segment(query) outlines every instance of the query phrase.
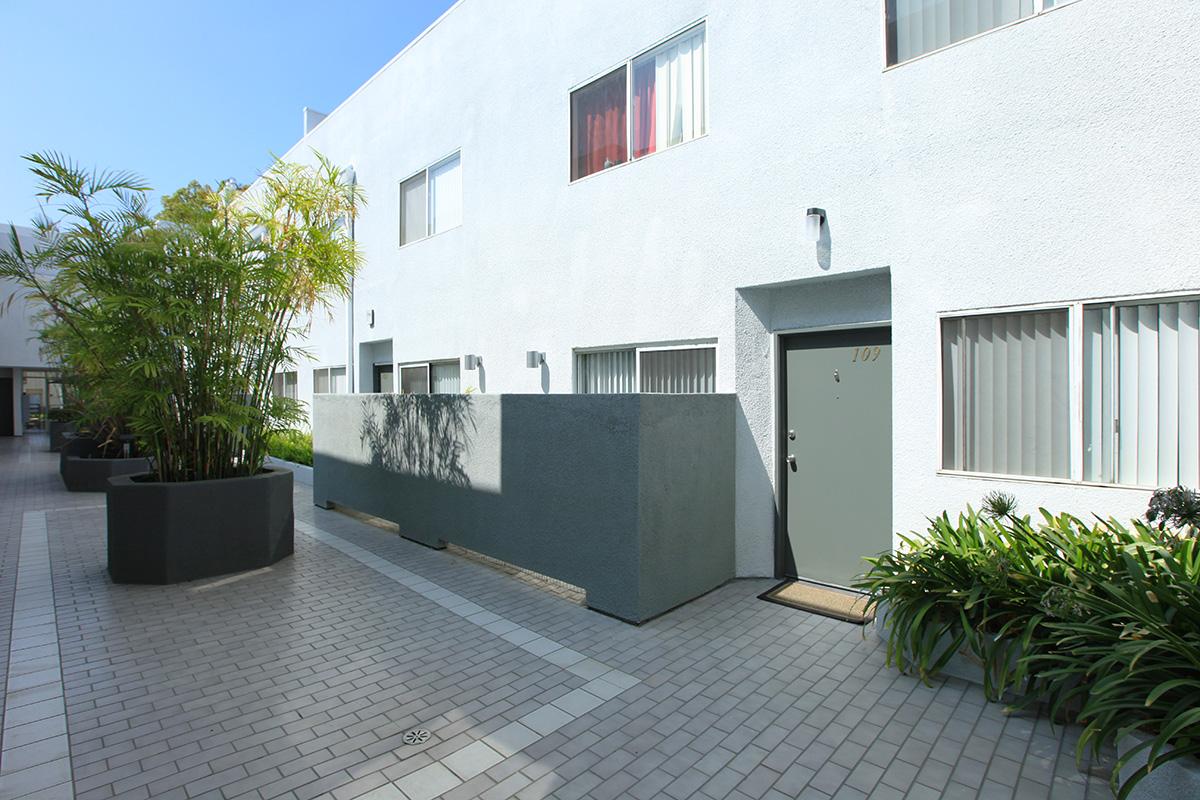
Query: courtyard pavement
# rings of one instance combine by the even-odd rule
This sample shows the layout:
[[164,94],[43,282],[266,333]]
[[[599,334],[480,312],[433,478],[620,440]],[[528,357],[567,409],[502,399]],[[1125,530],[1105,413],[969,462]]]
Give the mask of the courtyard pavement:
[[43,437],[0,440],[0,709],[0,798],[200,798],[426,800],[434,798],[839,798],[1111,798],[1105,779],[1075,764],[1076,731],[1030,716],[1008,716],[976,687],[953,679],[927,686],[884,666],[883,645],[861,628],[757,600],[771,580],[738,580],[639,628],[614,620],[456,553],[430,550],[343,514],[313,508],[307,485],[296,485],[296,555],[266,570],[167,587],[113,585],[106,574],[104,496],[65,492]]

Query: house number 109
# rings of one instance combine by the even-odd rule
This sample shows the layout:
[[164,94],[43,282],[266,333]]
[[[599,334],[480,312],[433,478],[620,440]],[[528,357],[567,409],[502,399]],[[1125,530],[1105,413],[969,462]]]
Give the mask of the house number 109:
[[880,346],[867,346],[859,348],[855,348],[852,363],[861,363],[877,361],[880,356],[881,350]]

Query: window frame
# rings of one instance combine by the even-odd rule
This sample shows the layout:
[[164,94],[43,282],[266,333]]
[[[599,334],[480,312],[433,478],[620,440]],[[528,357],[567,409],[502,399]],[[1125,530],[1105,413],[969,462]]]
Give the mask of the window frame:
[[460,393],[461,395],[462,368],[461,359],[449,358],[445,359],[431,359],[423,361],[406,362],[397,364],[399,373],[397,385],[400,389],[400,393],[403,394],[403,373],[404,369],[425,368],[427,390],[424,394],[428,396],[440,395],[449,393],[437,393],[433,392],[432,371],[433,366],[456,364],[459,369]]
[[[292,369],[290,370],[281,370],[277,371],[273,374],[272,385],[272,394],[275,395],[274,386],[274,381],[276,376],[280,376],[281,386],[283,390],[282,397],[286,399],[290,399],[299,402],[299,369]],[[293,384],[295,395],[291,397],[288,396],[287,391],[288,386],[287,379],[288,374],[293,376]]]
[[[615,63],[568,88],[566,108],[568,149],[567,170],[568,184],[573,185],[600,174],[604,174],[655,155],[708,137],[711,132],[710,75],[711,58],[709,28],[709,19],[705,16],[694,21],[643,49],[632,56]],[[705,129],[703,133],[675,144],[635,157],[633,155],[633,117],[632,110],[634,62],[668,47],[678,39],[694,32],[703,27],[705,55],[704,60],[704,113]],[[576,92],[589,86],[623,68],[625,72],[626,150],[624,161],[577,178],[571,178],[573,134],[573,97]],[[623,347],[597,349],[629,349]]]
[[1046,14],[1067,6],[1073,5],[1080,0],[1062,0],[1046,6],[1047,0],[1033,0],[1034,10],[1031,14],[989,29],[985,30],[935,49],[930,50],[905,60],[889,65],[889,40],[887,7],[890,0],[882,0],[880,7],[881,11],[882,71],[886,72],[923,59],[988,35],[1040,17]]
[[318,393],[316,390],[316,378],[318,372],[326,372],[327,385],[332,386],[332,371],[339,369],[343,370],[343,380],[346,381],[347,377],[347,367],[343,364],[335,364],[326,366],[320,366],[312,368],[313,386],[312,395],[323,394],[346,394],[346,391],[338,392],[331,389],[330,391]]
[[719,378],[720,362],[718,338],[682,342],[616,345],[612,346],[578,347],[572,349],[572,394],[586,394],[579,391],[580,374],[578,367],[578,356],[596,353],[634,351],[634,385],[637,389],[630,394],[650,394],[642,391],[641,372],[642,353],[681,350],[713,349],[714,353],[714,394],[720,393],[716,382]]
[[[398,222],[397,238],[399,250],[457,229],[463,226],[465,217],[461,209],[458,223],[436,232],[432,232],[433,216],[432,211],[431,172],[455,158],[459,158],[460,182],[462,177],[462,158],[461,147],[415,171],[399,180],[397,184],[398,212],[397,222]],[[425,234],[406,242],[403,239],[404,197],[403,188],[406,183],[420,176],[424,177]],[[460,190],[460,204],[462,199]]]
[[1104,296],[1084,299],[941,311],[935,315],[934,339],[940,355],[943,320],[1041,311],[1066,310],[1068,314],[1068,345],[1069,391],[1070,477],[1062,478],[955,470],[941,466],[944,449],[944,408],[940,400],[944,387],[945,376],[941,356],[937,358],[937,377],[936,390],[939,396],[937,419],[936,455],[939,465],[935,474],[942,476],[1009,482],[1068,485],[1150,492],[1161,487],[1106,481],[1093,481],[1084,479],[1084,377],[1083,362],[1085,333],[1083,316],[1085,308],[1100,306],[1124,306],[1173,302],[1200,301],[1200,288],[1121,296]]

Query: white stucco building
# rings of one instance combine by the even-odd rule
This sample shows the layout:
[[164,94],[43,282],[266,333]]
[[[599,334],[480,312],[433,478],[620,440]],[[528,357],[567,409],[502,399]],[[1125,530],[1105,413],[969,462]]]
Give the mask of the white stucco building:
[[315,357],[286,378],[302,400],[314,391],[431,390],[512,393],[680,389],[738,394],[737,572],[742,575],[789,573],[844,584],[843,550],[874,552],[944,509],[955,511],[997,489],[1016,494],[1023,508],[1130,517],[1143,513],[1151,486],[1200,481],[1200,319],[1200,147],[1200,4],[1175,0],[985,0],[896,0],[610,3],[603,8],[551,1],[462,0],[345,101],[312,126],[285,158],[305,159],[312,148],[353,169],[369,200],[354,229],[366,259],[351,306],[315,323],[307,345]]
[[[9,281],[0,280],[0,436],[22,436],[28,428],[44,428],[45,414],[48,408],[62,406],[62,388],[55,372],[45,361],[40,352],[35,320],[36,308],[17,285]],[[35,248],[35,234],[31,228],[0,223],[0,249],[7,250],[11,247],[11,232],[14,227],[23,247]]]

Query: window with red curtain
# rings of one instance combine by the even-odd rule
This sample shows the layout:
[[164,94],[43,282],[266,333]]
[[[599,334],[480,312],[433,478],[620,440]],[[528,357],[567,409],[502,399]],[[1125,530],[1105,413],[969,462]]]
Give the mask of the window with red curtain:
[[625,162],[628,156],[627,135],[627,101],[626,66],[621,67],[571,94],[571,179],[576,180],[611,166]]
[[655,117],[656,113],[656,64],[654,56],[634,64],[633,79],[633,98],[632,103],[633,127],[632,158],[638,158],[656,151]]

